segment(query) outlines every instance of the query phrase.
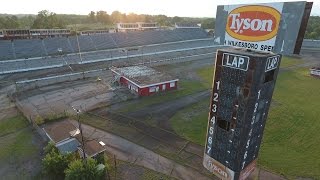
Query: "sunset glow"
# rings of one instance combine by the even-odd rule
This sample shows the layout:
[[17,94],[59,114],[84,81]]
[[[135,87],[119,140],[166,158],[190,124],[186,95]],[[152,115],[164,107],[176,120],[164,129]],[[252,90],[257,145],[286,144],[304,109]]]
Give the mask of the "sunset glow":
[[[17,14],[36,14],[41,10],[45,9],[60,14],[81,14],[85,15],[92,11],[106,10],[109,13],[116,10],[126,13],[134,12],[140,14],[163,14],[169,16],[198,17],[216,17],[216,6],[222,4],[236,4],[241,1],[227,0],[199,0],[195,1],[175,0],[92,0],[88,1],[60,0],[46,0],[42,1],[36,0],[30,0],[26,1],[20,0],[11,0],[9,1],[4,1],[0,7],[0,13]],[[320,15],[320,0],[313,0],[314,3],[311,15]],[[282,0],[255,0],[254,3],[273,2],[282,2]],[[252,0],[244,0],[240,3],[252,3]]]

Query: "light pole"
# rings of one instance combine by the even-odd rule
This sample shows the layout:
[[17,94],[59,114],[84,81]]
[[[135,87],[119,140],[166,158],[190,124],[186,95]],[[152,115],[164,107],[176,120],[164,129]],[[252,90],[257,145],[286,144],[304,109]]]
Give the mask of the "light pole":
[[73,110],[77,113],[77,117],[78,125],[80,131],[81,139],[81,145],[83,153],[83,158],[86,162],[86,156],[85,151],[84,140],[82,130],[80,119],[80,113],[81,113],[80,109],[75,109],[72,105]]

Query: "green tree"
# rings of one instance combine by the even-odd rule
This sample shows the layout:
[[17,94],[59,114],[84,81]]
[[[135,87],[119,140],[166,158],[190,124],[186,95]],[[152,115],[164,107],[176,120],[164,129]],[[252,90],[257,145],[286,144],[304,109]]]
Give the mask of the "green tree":
[[320,39],[320,16],[310,16],[308,22],[307,28],[306,29],[305,38],[310,39]]
[[85,170],[83,164],[84,163],[80,160],[74,160],[76,161],[71,162],[66,170],[65,169],[66,179],[69,180],[67,179],[71,180],[75,179],[76,180],[82,179],[84,178],[84,174]]
[[201,26],[202,28],[207,29],[214,29],[215,27],[215,19],[213,18],[207,18],[203,20],[202,19]]
[[45,154],[47,154],[53,151],[58,153],[58,150],[55,145],[54,142],[50,141],[44,149]]
[[168,17],[164,15],[156,15],[155,17],[155,21],[158,22],[159,25],[162,26],[168,26],[169,24]]
[[94,10],[93,12],[92,10],[89,14],[89,21],[92,23],[96,22],[96,18]]
[[64,28],[64,23],[61,18],[57,18],[59,17],[54,13],[47,10],[43,10],[39,12],[36,18],[33,23],[32,28],[44,28],[48,29],[57,28]]
[[18,16],[3,16],[5,17],[0,17],[0,28],[5,29],[14,29],[19,28],[19,21],[17,17]]
[[98,170],[97,167],[97,161],[93,159],[89,158],[86,161],[76,160],[70,163],[68,167],[65,171],[66,177],[67,180],[77,180],[81,179],[86,180],[90,180],[103,179],[104,177],[104,170]]
[[110,22],[110,18],[106,11],[99,11],[96,13],[96,17],[97,21],[105,24],[109,24]]
[[75,154],[68,154],[64,155],[60,154],[58,150],[50,145],[48,145],[45,150],[47,150],[51,149],[51,151],[46,155],[42,161],[43,167],[43,173],[47,175],[53,179],[61,179],[65,177],[65,176],[64,172],[70,162],[74,161],[77,157]]
[[126,16],[127,22],[135,23],[133,22],[141,22],[145,21],[145,16],[143,15],[139,15],[134,13],[130,13]]
[[113,23],[117,23],[121,22],[122,16],[121,12],[117,11],[113,11],[110,17],[112,22]]
[[27,29],[28,29],[32,26],[35,19],[35,16],[29,15],[27,16],[21,16],[23,17],[19,18],[19,22],[20,28]]
[[176,16],[175,15],[172,19],[173,23],[179,23],[183,21],[183,18]]

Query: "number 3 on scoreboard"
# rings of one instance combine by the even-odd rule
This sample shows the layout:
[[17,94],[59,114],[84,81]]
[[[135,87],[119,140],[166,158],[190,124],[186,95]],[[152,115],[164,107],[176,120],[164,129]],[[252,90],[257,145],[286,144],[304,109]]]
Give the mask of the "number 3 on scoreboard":
[[212,106],[212,112],[217,112],[217,106],[218,105],[214,104]]

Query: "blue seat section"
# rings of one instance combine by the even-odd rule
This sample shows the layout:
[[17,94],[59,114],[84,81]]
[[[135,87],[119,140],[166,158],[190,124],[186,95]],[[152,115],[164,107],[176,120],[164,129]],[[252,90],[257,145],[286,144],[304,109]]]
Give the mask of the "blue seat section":
[[91,38],[97,49],[100,50],[114,48],[117,46],[114,42],[112,38],[109,34],[99,34],[101,35],[97,35],[91,36]]
[[[90,51],[97,50],[94,43],[93,42],[93,41],[90,36],[78,36],[79,44],[81,52],[82,51]],[[76,52],[80,51],[78,49],[78,44],[77,37],[75,36],[71,36],[73,37],[69,37],[70,43],[75,52]]]
[[56,37],[54,38],[47,38],[43,40],[46,48],[46,50],[49,56],[50,55],[59,54],[58,49],[61,49],[62,51],[62,53],[72,53],[73,51],[72,46],[71,48],[68,42],[68,38],[66,37]]
[[0,40],[0,60],[12,59],[14,58],[13,53],[12,45],[11,41],[7,40]]
[[13,41],[16,55],[16,58],[26,58],[37,57],[46,56],[46,55],[42,42],[42,40],[38,39],[25,39],[21,40],[15,40]]
[[175,29],[175,32],[176,30],[178,36],[180,36],[183,40],[198,39],[206,38],[207,37],[207,33],[204,30],[200,29]]
[[[81,52],[127,47],[138,46],[143,46],[147,45],[188,40],[208,38],[207,33],[202,29],[176,29],[172,30],[162,30],[144,31],[122,32],[105,34],[91,35],[78,36],[78,40],[76,36],[66,37],[55,37],[42,39],[35,39],[13,40],[13,48],[10,41],[0,40],[0,60],[9,59],[14,59],[14,51],[17,58],[24,58],[37,57],[60,54],[59,49],[61,49],[63,54],[76,53],[79,51],[78,46],[78,41]],[[162,47],[158,47],[159,50],[169,50],[171,46],[176,46],[174,45],[167,45]],[[189,43],[187,43],[178,45],[182,48],[188,48]],[[152,48],[152,51],[157,51],[157,49]],[[213,41],[207,41],[208,45]],[[130,54],[136,53],[138,52],[130,52]],[[198,42],[202,44],[207,42]],[[110,57],[115,55],[109,54]],[[141,51],[143,53],[143,47]]]

